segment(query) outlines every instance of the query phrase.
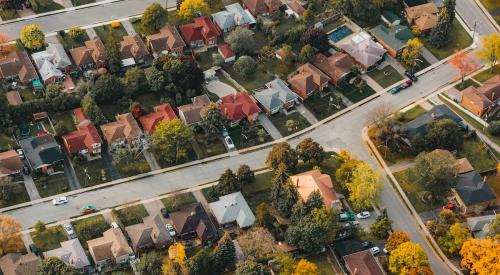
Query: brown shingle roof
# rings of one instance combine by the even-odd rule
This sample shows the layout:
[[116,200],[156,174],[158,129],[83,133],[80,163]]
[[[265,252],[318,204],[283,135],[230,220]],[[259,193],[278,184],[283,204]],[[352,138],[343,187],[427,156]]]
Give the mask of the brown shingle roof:
[[185,123],[189,125],[200,122],[202,120],[201,113],[210,103],[210,100],[207,95],[203,95],[192,98],[192,103],[181,106],[178,107],[179,113],[182,119],[181,113],[182,114],[184,119],[183,119]]
[[38,262],[39,264],[40,260],[34,253],[30,253],[23,255],[19,253],[9,253],[0,258],[0,269],[3,273],[3,275],[32,275],[36,273]]
[[77,66],[81,66],[93,64],[92,51],[92,50],[87,48],[84,46],[80,47],[69,49],[70,53],[70,54],[73,59],[73,60]]
[[106,124],[100,126],[102,132],[108,144],[112,144],[118,141],[118,142],[124,139],[129,142],[141,136],[141,130],[139,127],[137,121],[133,117],[131,113],[124,113],[116,116],[116,122],[113,122]]
[[323,199],[325,207],[332,207],[337,200],[338,202],[338,197],[333,189],[333,185],[332,180],[330,176],[326,174],[322,174],[320,170],[313,170],[295,175],[290,177],[291,181],[296,185],[298,193],[303,200],[306,201],[311,193],[315,191],[319,191]]
[[33,80],[39,78],[32,63],[29,57],[25,51],[14,51],[7,54],[4,58],[0,59],[0,78],[7,78],[18,77],[21,82],[25,83]]
[[3,175],[9,175],[18,171],[22,170],[23,166],[23,163],[15,150],[11,150],[4,152],[0,153],[0,177]]
[[22,104],[23,102],[23,101],[18,91],[10,91],[6,93],[6,97],[9,104],[10,105],[16,106]]
[[381,267],[378,263],[375,258],[370,252],[369,250],[365,250],[359,252],[343,256],[344,261],[347,268],[350,274],[377,275],[385,275]]
[[436,14],[438,13],[438,9],[434,3],[428,3],[424,4],[406,8],[405,10],[408,20],[412,24],[416,24],[419,28],[419,29],[424,31],[432,28],[436,25],[438,18]]
[[142,40],[139,35],[135,34],[137,35],[132,35],[124,36],[122,42],[120,42],[120,54],[122,59],[133,58],[136,60],[139,60],[144,59],[149,55],[149,51],[148,51],[146,46]]
[[175,27],[170,26],[166,26],[160,29],[160,33],[147,36],[146,38],[150,47],[153,52],[161,52],[167,50],[177,49],[178,48],[182,48],[186,46],[184,41]]
[[344,76],[350,72],[355,63],[353,59],[348,54],[339,52],[327,57],[322,54],[318,54],[313,58],[312,63],[313,65],[330,77],[333,84],[336,84],[338,80],[339,80]]
[[194,232],[199,239],[205,240],[211,238],[215,236],[217,231],[215,227],[207,213],[201,204],[202,203],[200,203],[186,207],[179,211],[171,213],[170,216],[172,223],[176,230],[180,235],[187,235],[191,236]]
[[88,247],[91,254],[95,262],[99,262],[107,259],[113,257],[115,258],[121,256],[128,254],[130,252],[130,248],[122,232],[119,228],[111,228],[104,232],[102,237],[94,239],[87,241]]
[[307,63],[298,68],[298,73],[288,80],[291,85],[293,89],[299,96],[303,97],[313,90],[315,90],[324,85],[331,80],[330,77],[314,66],[309,63]]

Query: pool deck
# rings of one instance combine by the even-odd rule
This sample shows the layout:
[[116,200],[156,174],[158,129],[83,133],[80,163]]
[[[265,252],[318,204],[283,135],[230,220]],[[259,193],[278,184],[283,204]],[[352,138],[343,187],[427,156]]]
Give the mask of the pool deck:
[[[344,17],[344,21],[345,23],[339,26],[331,31],[327,33],[328,39],[331,45],[336,46],[337,48],[337,44],[348,39],[350,39],[357,34],[362,31],[362,28],[357,25],[353,22],[347,18]],[[334,32],[338,30],[344,27],[350,28],[349,29],[353,32],[348,35],[337,41],[336,42],[330,39],[329,35]]]

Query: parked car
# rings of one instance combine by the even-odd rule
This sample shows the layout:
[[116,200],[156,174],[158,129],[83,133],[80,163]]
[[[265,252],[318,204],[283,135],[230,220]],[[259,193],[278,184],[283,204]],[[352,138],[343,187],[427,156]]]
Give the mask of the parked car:
[[29,175],[31,171],[30,172],[30,168],[26,165],[25,166],[24,164],[23,169],[22,171],[24,175]]
[[398,85],[394,87],[389,90],[389,93],[394,94],[399,93],[397,92],[401,91],[401,85]]
[[34,245],[33,243],[29,245],[29,250],[33,253],[38,256],[40,256],[39,250],[38,249],[35,244]]
[[389,254],[389,252],[384,246],[383,251],[385,254]]
[[417,82],[418,80],[418,79],[414,74],[409,72],[410,71],[405,71],[404,75],[405,73],[405,77],[406,76],[414,82]]
[[76,234],[71,224],[63,224],[63,227],[67,234],[71,239],[73,239],[77,238]]
[[223,137],[229,136],[227,128],[223,126],[222,129],[222,133]]
[[16,151],[18,155],[21,159],[24,159],[24,153],[22,149],[17,149]]
[[350,212],[340,213],[339,216],[339,220],[340,222],[353,221],[355,220],[355,217],[354,213],[349,211]]
[[111,225],[112,228],[119,228],[118,224],[116,222],[112,222]]
[[176,236],[176,232],[172,225],[170,224],[166,224],[166,228],[170,235],[172,237]]
[[408,80],[401,84],[401,89],[405,89],[411,86],[412,86],[413,82],[411,79],[408,79]]
[[368,248],[373,246],[373,242],[369,241],[366,241],[361,244],[363,248]]
[[443,206],[443,209],[454,210],[456,207],[457,206],[453,203],[448,203],[447,205]]
[[232,137],[226,136],[224,139],[227,147],[228,147],[229,150],[234,150],[235,148],[235,146],[231,138]]
[[169,218],[169,213],[167,209],[165,208],[161,208],[161,209],[160,211],[164,218]]
[[380,251],[379,247],[375,246],[373,247],[372,248],[371,246],[370,251],[372,255],[376,255],[380,253]]
[[62,197],[58,197],[53,199],[52,201],[53,205],[59,205],[68,203],[68,198],[64,196]]
[[359,219],[365,219],[370,217],[370,213],[368,211],[364,211],[362,212],[357,214],[356,217]]
[[97,211],[97,210],[96,206],[92,205],[87,205],[85,206],[80,208],[80,212],[83,214],[87,214],[92,213]]

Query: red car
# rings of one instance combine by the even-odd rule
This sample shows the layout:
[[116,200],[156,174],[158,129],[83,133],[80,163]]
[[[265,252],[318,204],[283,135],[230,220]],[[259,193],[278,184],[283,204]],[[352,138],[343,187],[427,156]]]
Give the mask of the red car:
[[451,203],[446,204],[448,205],[443,206],[443,209],[454,210],[456,208],[455,204]]
[[97,211],[97,210],[96,206],[92,205],[87,205],[85,206],[80,208],[80,212],[83,214],[87,214],[92,213]]

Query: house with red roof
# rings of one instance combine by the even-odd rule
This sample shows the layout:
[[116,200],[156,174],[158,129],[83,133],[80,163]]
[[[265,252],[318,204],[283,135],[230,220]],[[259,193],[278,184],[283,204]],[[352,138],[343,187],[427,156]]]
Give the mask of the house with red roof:
[[168,121],[178,118],[170,104],[163,104],[155,107],[154,112],[140,117],[139,119],[143,127],[144,132],[148,134],[153,134],[158,124],[162,121]]
[[238,125],[242,120],[246,119],[250,124],[256,121],[261,110],[258,106],[256,102],[245,92],[239,92],[234,94],[228,95],[220,98],[219,109],[226,117],[230,122],[231,127]]
[[225,62],[225,63],[232,62],[236,60],[236,54],[232,51],[231,46],[225,43],[221,43],[223,44],[219,44],[218,49],[219,54],[221,55]]
[[256,16],[260,15],[265,16],[275,12],[278,11],[282,4],[280,0],[242,0],[244,7],[248,9],[252,15]]
[[183,38],[186,42],[191,48],[196,48],[198,47],[216,45],[217,39],[221,34],[221,33],[217,26],[211,21],[209,17],[204,16],[195,18],[192,23],[187,24],[180,27],[181,33]]
[[84,116],[83,112],[79,115],[81,108],[76,108],[74,112],[77,123],[77,130],[67,134],[62,137],[65,148],[70,155],[75,154],[81,154],[89,159],[100,158],[101,148],[103,142],[98,132],[93,123]]

